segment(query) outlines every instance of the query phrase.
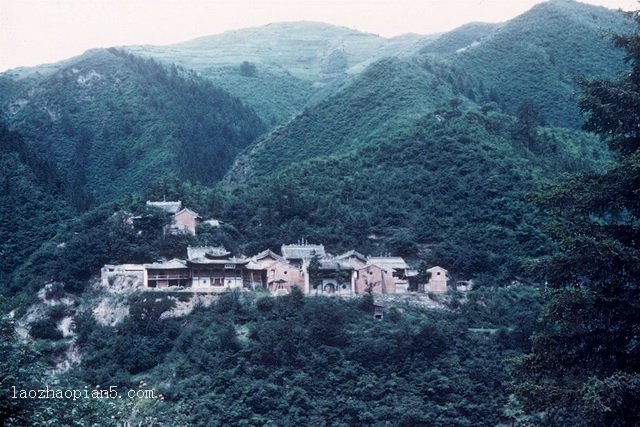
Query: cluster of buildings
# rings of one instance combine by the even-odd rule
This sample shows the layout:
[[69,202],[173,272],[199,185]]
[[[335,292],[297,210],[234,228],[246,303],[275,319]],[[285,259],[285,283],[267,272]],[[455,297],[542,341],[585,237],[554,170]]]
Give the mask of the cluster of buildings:
[[449,279],[447,270],[437,266],[429,269],[430,279],[425,283],[418,283],[418,272],[411,269],[401,257],[386,256],[374,257],[365,256],[354,250],[338,255],[332,255],[326,252],[324,246],[302,242],[282,246],[280,255],[268,249],[250,257],[236,257],[222,247],[188,247],[187,258],[146,264],[105,265],[102,270],[101,278],[104,285],[108,286],[117,281],[150,289],[179,288],[201,291],[222,292],[231,289],[252,289],[263,288],[275,295],[288,294],[295,285],[305,294],[314,295],[340,295],[345,296],[361,294],[370,290],[375,293],[396,294],[412,291],[433,292],[447,292]]

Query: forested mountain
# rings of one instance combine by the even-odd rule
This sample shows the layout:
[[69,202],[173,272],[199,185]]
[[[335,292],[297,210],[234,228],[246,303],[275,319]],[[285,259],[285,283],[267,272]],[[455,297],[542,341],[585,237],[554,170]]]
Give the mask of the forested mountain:
[[438,67],[439,76],[429,70],[430,62],[419,59],[408,59],[388,58],[371,65],[352,82],[335,94],[304,110],[285,126],[277,128],[251,146],[239,157],[226,177],[228,183],[242,182],[248,178],[272,173],[292,164],[319,156],[337,155],[365,145],[374,145],[398,130],[409,126],[423,114],[447,103],[454,95],[454,90],[446,79],[450,70]]
[[45,241],[51,239],[56,233],[58,224],[70,217],[71,211],[65,203],[63,181],[52,164],[29,148],[18,133],[9,131],[5,125],[0,122],[0,260],[0,289],[4,290],[4,285],[9,282],[11,275],[18,266],[24,263],[25,259]]
[[17,91],[2,106],[10,126],[21,133],[31,148],[49,158],[64,175],[68,192],[75,207],[84,208],[96,201],[108,201],[146,187],[163,176],[173,173],[186,180],[211,184],[221,178],[237,153],[254,139],[264,128],[259,118],[238,100],[199,77],[175,67],[167,68],[151,60],[138,58],[121,51],[111,49],[91,51],[66,63],[53,72],[29,80],[32,84]]
[[[154,399],[81,402],[7,399],[6,388],[0,389],[0,425],[396,425],[405,426],[510,425],[635,425],[638,389],[637,278],[637,198],[639,37],[617,39],[630,56],[633,71],[613,84],[602,80],[583,84],[589,97],[580,104],[589,114],[588,128],[609,139],[609,146],[595,135],[578,129],[582,120],[576,103],[577,75],[610,77],[628,68],[606,37],[608,31],[627,32],[627,22],[613,11],[565,0],[551,0],[510,21],[498,24],[473,23],[437,37],[410,35],[389,39],[320,23],[286,23],[235,31],[165,47],[143,46],[92,50],[61,63],[0,73],[0,383],[28,387],[51,383],[75,389],[108,383],[122,390],[148,388],[162,395]],[[303,296],[298,289],[276,299],[262,289],[213,295],[97,284],[103,264],[144,263],[183,257],[188,246],[223,245],[235,255],[251,254],[300,239],[323,244],[331,254],[354,248],[367,255],[402,255],[425,281],[427,266],[446,266],[451,281],[473,279],[474,289],[463,294],[451,288],[447,294],[364,295],[348,299]],[[164,233],[171,217],[144,202],[165,197],[224,223],[219,227],[202,226],[197,235]],[[374,320],[374,302],[385,304],[384,319]],[[509,375],[519,356],[520,379]],[[532,336],[541,314],[545,330]]]
[[[223,181],[228,189],[241,185],[228,200],[226,216],[234,216],[251,243],[275,246],[275,242],[305,236],[344,248],[354,244],[373,252],[389,250],[451,266],[459,273],[472,276],[486,274],[504,279],[522,273],[518,259],[549,251],[539,228],[541,217],[525,200],[525,194],[564,174],[601,168],[609,157],[607,148],[584,133],[560,129],[578,125],[579,117],[573,94],[576,74],[608,76],[622,69],[621,55],[605,37],[605,31],[620,31],[628,27],[623,17],[610,10],[564,1],[552,1],[538,6],[514,20],[501,24],[470,24],[427,43],[420,57],[386,58],[371,65],[330,96],[304,110],[290,122],[269,132],[241,153]],[[493,115],[494,109],[510,113],[513,117]],[[537,128],[547,122],[556,128]],[[498,152],[476,151],[479,146]],[[258,205],[265,209],[247,209]]]
[[500,28],[501,24],[494,24],[478,22],[476,23],[470,23],[443,34],[432,40],[427,42],[420,52],[424,54],[433,54],[444,55],[456,53],[461,49],[465,49],[493,33],[498,28]]
[[[548,249],[540,236],[536,215],[524,201],[524,195],[563,173],[602,168],[608,157],[607,149],[585,134],[553,128],[538,128],[544,121],[572,127],[576,122],[560,111],[576,111],[571,99],[550,95],[569,90],[571,73],[612,73],[614,60],[621,58],[601,36],[604,30],[625,28],[622,19],[612,11],[565,1],[553,1],[538,6],[518,18],[503,24],[471,24],[433,40],[411,35],[389,40],[339,27],[314,23],[279,24],[227,33],[167,47],[130,47],[131,51],[196,68],[202,76],[173,65],[168,66],[115,49],[93,51],[58,64],[5,73],[0,80],[4,113],[10,126],[23,134],[28,146],[52,162],[62,180],[63,194],[75,209],[145,191],[168,173],[182,180],[211,186],[223,177],[226,190],[239,186],[235,191],[201,203],[232,222],[238,232],[235,246],[258,248],[305,236],[343,248],[357,246],[372,252],[391,250],[410,256],[450,265],[463,275],[495,274],[506,278],[518,273],[518,257]],[[254,99],[262,111],[270,125],[294,117],[253,142],[266,127],[252,111],[210,81]],[[531,76],[526,59],[556,75],[548,85],[543,75]],[[478,227],[469,225],[470,199],[483,208],[475,211]],[[369,65],[375,58],[391,54],[408,55],[423,45],[421,55],[383,58]],[[458,194],[451,189],[471,187],[478,191]],[[526,49],[540,53],[551,62],[541,62]],[[496,239],[493,226],[503,230],[504,238]],[[507,68],[514,77],[497,79]],[[517,114],[517,118],[497,113],[501,109]],[[479,145],[494,154],[474,150]]]
[[279,170],[291,163],[321,155],[339,154],[353,148],[375,143],[396,130],[410,125],[426,112],[455,103],[472,101],[490,108],[500,108],[514,115],[524,106],[533,109],[541,123],[564,127],[577,127],[581,121],[574,97],[576,76],[610,76],[622,69],[621,54],[614,49],[606,37],[607,31],[624,31],[628,24],[622,16],[610,10],[561,0],[544,3],[505,24],[470,24],[443,35],[425,45],[422,51],[424,56],[403,59],[389,58],[374,63],[333,94],[314,105],[309,106],[290,122],[262,138],[240,156],[225,179],[230,183]]
[[[577,88],[576,77],[613,77],[623,69],[622,53],[614,48],[610,39],[611,33],[624,33],[631,30],[630,22],[614,11],[568,0],[553,0],[535,6],[529,11],[503,24],[492,27],[472,26],[444,35],[431,46],[425,47],[424,52],[446,52],[438,43],[446,39],[450,47],[449,60],[455,68],[461,69],[471,75],[493,94],[491,100],[499,102],[503,109],[514,114],[524,102],[532,103],[547,123],[559,126],[579,127],[582,121],[577,105]],[[460,37],[451,37],[457,33],[472,33],[475,28],[477,38],[464,47],[457,43]]]
[[[285,167],[286,162],[277,159],[281,152],[266,150],[282,168],[270,175],[256,177],[233,191],[229,197],[224,217],[234,217],[235,225],[246,233],[245,239],[257,248],[263,246],[277,247],[277,242],[294,240],[302,235],[343,251],[354,246],[371,253],[393,252],[415,259],[420,253],[430,264],[448,265],[458,275],[478,277],[484,274],[498,282],[522,273],[519,263],[524,257],[540,255],[551,249],[539,228],[543,217],[525,200],[525,195],[561,174],[602,168],[608,156],[606,148],[596,139],[582,132],[553,128],[540,128],[527,134],[521,121],[501,114],[449,109],[426,115],[411,125],[405,125],[383,137],[373,138],[371,143],[335,148],[329,153]],[[294,158],[299,154],[292,149],[288,152]]]

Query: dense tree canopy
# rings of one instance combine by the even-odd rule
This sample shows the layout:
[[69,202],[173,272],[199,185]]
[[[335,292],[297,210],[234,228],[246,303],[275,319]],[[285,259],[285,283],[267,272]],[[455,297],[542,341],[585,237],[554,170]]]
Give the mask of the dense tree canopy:
[[[580,106],[588,115],[587,128],[600,134],[617,154],[616,163],[604,173],[579,176],[539,197],[538,202],[555,216],[548,229],[559,245],[557,254],[543,261],[539,267],[546,273],[549,286],[547,293],[549,301],[543,316],[542,330],[534,336],[532,353],[523,359],[519,371],[518,393],[528,410],[546,412],[550,420],[558,424],[626,426],[640,422],[640,208],[638,196],[640,186],[640,33],[615,36],[616,45],[625,49],[632,70],[616,81],[596,80],[583,82],[584,94]],[[640,12],[629,13],[640,27]]]

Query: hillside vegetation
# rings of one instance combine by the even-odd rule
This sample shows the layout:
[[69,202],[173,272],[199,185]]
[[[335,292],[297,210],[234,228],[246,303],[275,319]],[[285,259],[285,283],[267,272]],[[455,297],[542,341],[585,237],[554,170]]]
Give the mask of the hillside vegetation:
[[484,84],[487,89],[493,91],[504,110],[514,114],[523,103],[531,102],[540,112],[545,122],[556,126],[579,127],[583,120],[578,109],[576,94],[579,90],[575,77],[612,77],[623,70],[622,53],[613,48],[610,38],[612,33],[624,33],[631,30],[630,24],[622,15],[611,10],[566,0],[553,0],[535,6],[529,11],[499,26],[484,36],[478,33],[478,38],[464,48],[454,43],[452,47],[464,50],[457,53],[453,52],[449,59],[454,67],[462,69]]
[[[626,31],[627,25],[615,12],[566,0],[552,0],[502,24],[470,24],[435,39],[412,35],[389,39],[317,23],[290,23],[232,32],[171,46],[94,50],[60,63],[0,74],[0,383],[35,388],[48,384],[75,389],[102,385],[155,390],[157,398],[83,401],[12,399],[0,388],[0,425],[305,425],[318,426],[635,425],[638,418],[638,288],[638,204],[640,36],[618,37],[618,45],[626,48],[631,69],[614,82],[602,80],[627,69],[607,40],[606,31]],[[104,263],[147,263],[185,256],[187,246],[221,245],[240,256],[300,240],[324,244],[330,254],[353,248],[367,255],[402,255],[425,283],[427,267],[438,265],[448,269],[451,281],[473,279],[473,289],[467,292],[362,295],[351,298],[304,297],[298,289],[274,298],[264,290],[196,296],[189,290],[143,291],[109,279],[104,287],[97,278]],[[221,219],[222,227],[200,226],[197,235],[164,233],[171,216],[145,204],[146,200],[178,200],[204,217]],[[581,81],[586,95],[579,104],[588,114],[587,128],[603,137],[577,129],[582,120],[574,99],[576,74],[601,79]],[[374,302],[385,306],[384,320],[373,319]]]
[[126,50],[135,54],[156,59],[168,64],[176,64],[194,70],[254,108],[263,121],[269,125],[281,124],[308,105],[325,96],[331,94],[339,83],[348,79],[349,75],[361,72],[370,63],[387,56],[409,56],[416,53],[431,36],[409,35],[387,39],[373,34],[363,33],[350,29],[317,22],[286,22],[222,33],[168,46],[126,46]]
[[266,177],[256,178],[237,188],[229,195],[223,217],[231,218],[253,250],[263,246],[277,247],[279,242],[294,241],[302,236],[312,241],[321,241],[338,251],[355,247],[370,253],[392,252],[412,258],[422,257],[432,264],[444,265],[461,275],[490,274],[494,284],[521,273],[519,258],[539,255],[551,249],[539,228],[544,216],[526,201],[526,195],[562,174],[602,168],[608,158],[607,150],[597,139],[581,132],[552,128],[538,128],[533,135],[521,136],[520,121],[500,114],[450,110],[427,115],[414,125],[384,140],[339,154],[339,148],[327,155],[290,166]]
[[445,77],[451,72],[443,68],[440,76],[429,71],[430,64],[419,59],[409,60],[389,58],[371,65],[361,74],[335,94],[304,110],[290,122],[264,136],[240,155],[226,177],[227,184],[242,182],[251,177],[265,175],[278,171],[289,165],[319,156],[338,155],[366,145],[374,146],[399,130],[408,127],[425,113],[443,105],[454,96],[454,90]]
[[409,55],[416,52],[424,41],[428,40],[430,36],[402,37],[387,39],[374,34],[365,33],[343,27],[317,22],[302,21],[298,22],[273,23],[265,26],[229,31],[222,34],[202,37],[189,41],[167,46],[127,46],[127,50],[134,53],[153,57],[166,62],[173,62],[198,71],[214,66],[237,66],[246,61],[275,70],[285,71],[298,78],[314,82],[332,79],[338,77],[354,66],[387,56],[396,55]]
[[12,274],[24,260],[44,242],[50,239],[55,235],[59,223],[69,218],[71,213],[63,198],[63,182],[52,165],[29,149],[19,134],[9,131],[5,125],[0,122],[0,260],[0,292],[4,293],[4,287],[9,281]]
[[[226,293],[209,307],[199,306],[186,317],[166,316],[177,304],[190,298],[186,294],[170,296],[165,293],[133,294],[129,299],[129,316],[114,326],[99,324],[90,309],[76,314],[75,326],[77,349],[83,353],[82,364],[64,376],[78,384],[106,384],[118,386],[119,390],[153,388],[160,399],[143,400],[126,412],[127,399],[102,402],[94,410],[100,414],[103,404],[111,406],[103,425],[154,420],[161,425],[388,425],[414,426],[493,425],[513,419],[508,415],[508,358],[518,356],[528,349],[527,340],[540,309],[540,298],[532,288],[511,288],[489,293],[476,291],[465,301],[456,296],[439,303],[440,309],[428,309],[390,301],[384,321],[373,319],[369,298],[349,301],[318,297],[305,299],[299,291],[280,298]],[[55,357],[55,351],[65,340],[40,340],[48,357]],[[37,416],[26,409],[16,413],[26,418]],[[64,418],[64,412],[51,414]]]
[[210,184],[220,179],[238,152],[252,141],[264,128],[259,118],[239,101],[205,80],[175,67],[167,68],[151,60],[141,59],[114,49],[91,51],[44,77],[3,105],[11,127],[19,131],[30,146],[52,160],[64,175],[72,205],[84,209],[95,201],[107,201],[144,188],[169,173],[175,173],[183,179]]

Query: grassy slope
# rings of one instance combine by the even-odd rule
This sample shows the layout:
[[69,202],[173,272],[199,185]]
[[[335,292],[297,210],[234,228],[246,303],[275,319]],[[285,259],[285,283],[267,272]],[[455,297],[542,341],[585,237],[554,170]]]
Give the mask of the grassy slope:
[[[133,53],[154,58],[167,63],[174,63],[195,70],[255,109],[264,122],[270,125],[282,123],[309,103],[331,91],[332,83],[346,79],[349,73],[356,73],[363,70],[365,66],[382,57],[396,55],[409,55],[416,52],[430,37],[417,35],[409,35],[387,39],[374,35],[318,22],[286,22],[222,33],[168,46],[127,46],[127,50]],[[248,80],[239,74],[239,64],[247,60],[257,67],[257,74]]]
[[145,55],[150,55],[163,61],[174,62],[199,71],[212,66],[235,66],[245,61],[289,72],[296,77],[312,81],[322,80],[327,68],[329,58],[337,51],[343,53],[347,69],[369,59],[382,57],[392,52],[396,54],[409,54],[417,49],[423,37],[386,39],[373,34],[364,33],[342,27],[316,22],[287,22],[270,24],[266,26],[230,31],[217,35],[203,37],[186,42],[167,46],[129,46],[126,50]]
[[255,75],[249,76],[242,75],[239,66],[225,66],[223,67],[209,67],[200,71],[201,75],[210,80],[213,84],[226,90],[255,110],[265,124],[271,127],[286,121],[303,109],[309,100],[321,90],[313,86],[312,82],[295,77],[288,73],[270,70],[266,67],[257,66]]

